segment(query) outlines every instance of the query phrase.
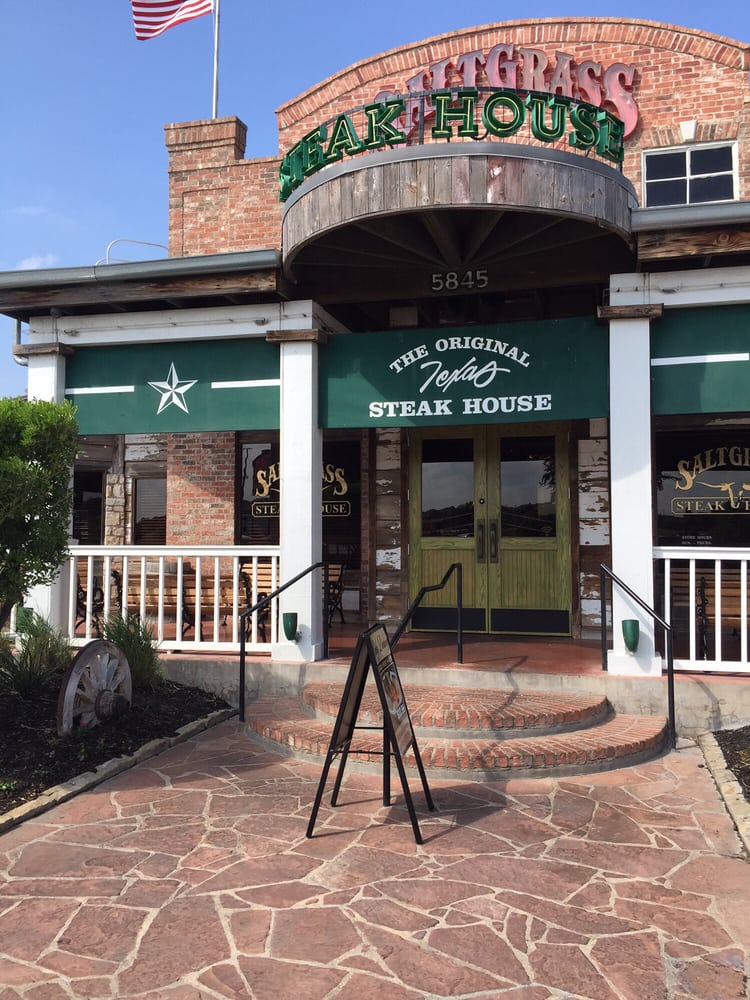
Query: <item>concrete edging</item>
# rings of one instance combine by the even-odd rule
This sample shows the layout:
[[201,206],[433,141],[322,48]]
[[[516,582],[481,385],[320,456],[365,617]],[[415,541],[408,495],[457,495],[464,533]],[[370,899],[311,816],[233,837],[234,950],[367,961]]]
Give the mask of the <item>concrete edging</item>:
[[707,767],[715,782],[721,798],[724,802],[744,847],[747,861],[750,861],[750,803],[746,800],[741,786],[731,771],[727,768],[723,753],[713,733],[704,733],[698,737],[697,742],[702,751]]
[[15,826],[64,802],[81,792],[91,788],[147,759],[154,757],[166,750],[237,714],[234,709],[222,709],[180,728],[174,736],[156,738],[139,748],[134,754],[110,759],[96,768],[50,788],[35,798],[0,816],[0,835]]

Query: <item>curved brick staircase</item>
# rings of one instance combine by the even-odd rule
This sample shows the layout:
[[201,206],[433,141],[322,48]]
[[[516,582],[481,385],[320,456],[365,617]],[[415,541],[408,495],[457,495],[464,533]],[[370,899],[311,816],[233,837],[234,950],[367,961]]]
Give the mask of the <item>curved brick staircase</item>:
[[[613,713],[604,696],[538,691],[502,691],[448,687],[405,685],[405,692],[419,750],[427,774],[433,778],[492,779],[535,776],[565,776],[631,765],[658,755],[668,743],[666,719]],[[322,763],[328,750],[332,728],[343,693],[343,684],[308,683],[299,697],[260,697],[246,707],[245,718],[249,734],[269,749]],[[382,758],[374,755],[382,746],[382,732],[356,730],[352,748],[361,751],[355,759],[378,769]],[[378,725],[382,720],[380,701],[370,678],[364,693],[359,720],[364,725]],[[406,766],[415,767],[412,752],[406,754]]]

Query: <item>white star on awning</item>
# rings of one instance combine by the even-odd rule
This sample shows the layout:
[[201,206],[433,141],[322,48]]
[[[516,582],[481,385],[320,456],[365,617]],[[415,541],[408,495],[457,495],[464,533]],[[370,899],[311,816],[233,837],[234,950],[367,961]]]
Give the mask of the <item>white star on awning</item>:
[[161,413],[164,409],[173,404],[185,412],[189,411],[183,395],[196,384],[198,380],[180,380],[177,374],[174,363],[171,363],[166,381],[148,382],[148,385],[161,394],[157,414]]

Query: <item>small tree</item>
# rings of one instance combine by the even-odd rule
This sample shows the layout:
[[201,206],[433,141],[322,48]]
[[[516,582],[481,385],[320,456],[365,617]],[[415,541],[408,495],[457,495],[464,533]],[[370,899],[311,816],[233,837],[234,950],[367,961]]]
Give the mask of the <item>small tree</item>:
[[75,455],[78,430],[73,407],[68,403],[59,404],[15,398],[0,399],[0,629],[7,622],[12,608],[30,586],[52,582],[67,553],[72,504],[71,471]]

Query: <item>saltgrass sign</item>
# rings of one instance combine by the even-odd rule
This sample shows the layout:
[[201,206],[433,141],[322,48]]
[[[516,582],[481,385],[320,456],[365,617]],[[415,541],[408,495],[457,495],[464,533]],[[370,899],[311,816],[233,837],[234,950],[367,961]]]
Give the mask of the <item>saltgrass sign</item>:
[[[427,92],[419,95],[429,110],[432,128],[420,132],[420,141],[462,139],[509,139],[527,128],[535,140],[548,144],[567,138],[568,145],[582,152],[593,151],[609,162],[620,163],[624,155],[623,141],[626,126],[608,110],[565,96],[540,92],[521,93],[507,89],[462,88]],[[339,115],[309,132],[286,153],[280,166],[280,200],[284,202],[303,181],[327,165],[358,154],[415,141],[403,126],[408,104],[413,106],[415,95],[383,100]]]

